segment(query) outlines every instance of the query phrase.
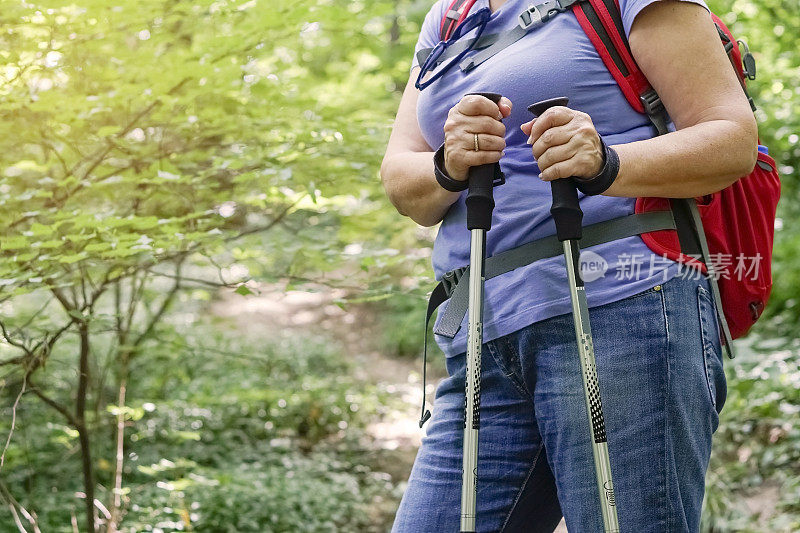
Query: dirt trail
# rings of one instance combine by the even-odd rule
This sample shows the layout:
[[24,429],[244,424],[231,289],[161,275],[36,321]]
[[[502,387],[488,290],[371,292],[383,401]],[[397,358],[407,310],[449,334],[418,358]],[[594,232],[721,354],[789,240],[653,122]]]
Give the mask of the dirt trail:
[[[243,298],[239,295],[226,295],[212,305],[211,312],[216,316],[230,319],[242,333],[256,329],[260,331],[294,332],[306,336],[322,333],[340,344],[354,358],[356,377],[383,386],[402,400],[402,410],[392,411],[379,422],[370,426],[369,432],[386,450],[410,449],[415,451],[424,433],[416,424],[418,415],[416,411],[421,400],[420,367],[416,360],[395,358],[384,355],[373,346],[379,325],[376,317],[361,306],[349,306],[346,311],[331,302],[345,295],[330,289],[318,292],[284,291],[268,286],[258,294]],[[429,383],[429,393],[433,391],[433,385]]]

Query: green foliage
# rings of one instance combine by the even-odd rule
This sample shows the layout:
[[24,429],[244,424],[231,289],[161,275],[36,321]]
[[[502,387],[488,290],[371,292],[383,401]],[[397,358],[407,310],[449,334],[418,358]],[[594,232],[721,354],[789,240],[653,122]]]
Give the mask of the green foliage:
[[[161,381],[162,392],[177,391],[172,371],[147,375],[164,363],[180,368],[156,341],[170,336],[167,319],[184,311],[174,306],[210,297],[204,286],[236,287],[240,295],[255,289],[242,284],[252,278],[343,285],[379,297],[391,289],[392,271],[402,270],[409,261],[399,246],[420,240],[411,231],[397,238],[395,214],[383,195],[376,173],[395,104],[394,90],[401,84],[413,32],[400,32],[405,7],[391,2],[316,2],[237,0],[149,0],[133,4],[88,0],[84,2],[3,3],[0,49],[0,216],[5,231],[0,247],[0,301],[4,306],[0,364],[7,369],[4,393],[10,407],[25,389],[20,414],[37,402],[32,390],[53,409],[53,418],[42,417],[43,439],[71,451],[66,460],[43,460],[62,476],[46,480],[61,499],[64,490],[87,492],[84,527],[92,530],[92,490],[110,507],[117,421],[132,423],[144,441],[163,438],[180,451],[205,435],[178,422],[168,435],[151,435],[138,422],[167,423],[133,405],[151,394],[142,382]],[[246,414],[265,412],[275,430],[293,434],[310,448],[357,419],[356,408],[367,410],[360,394],[351,393],[352,383],[312,376],[300,381],[284,375],[297,389],[260,389],[236,390],[228,397],[217,395],[216,383],[205,383],[204,400],[219,413],[218,435],[236,431],[252,441],[266,436],[261,414],[246,423],[236,411],[245,397],[252,405]],[[55,504],[39,512],[45,523],[69,524],[68,507]],[[31,484],[38,474],[13,468],[14,491]],[[7,467],[25,455],[12,441]],[[347,243],[359,246],[357,252],[341,254]],[[29,419],[20,426],[35,433]],[[127,386],[127,400],[116,400]]]
[[[798,495],[800,486],[800,427],[797,422],[800,411],[800,368],[797,363],[799,355],[796,342],[792,349],[774,350],[775,342],[751,348],[742,344],[739,356],[732,361],[726,361],[728,381],[728,399],[723,409],[708,476],[708,488],[704,518],[705,531],[719,533],[731,531],[744,532],[757,531],[791,532],[800,530],[800,509]],[[761,504],[775,509],[764,517],[760,517],[761,509],[752,509],[744,503],[747,497],[760,499]],[[774,494],[767,489],[774,488]]]
[[[194,339],[207,355],[182,361],[172,354],[170,365],[174,370],[158,378],[159,398],[147,415],[131,435],[138,446],[150,447],[164,438],[163,429],[168,427],[174,439],[169,447],[184,448],[198,463],[219,465],[215,457],[229,446],[236,447],[243,443],[255,448],[278,438],[293,439],[294,444],[308,449],[329,437],[343,434],[344,430],[372,417],[387,398],[371,387],[357,385],[349,375],[352,369],[339,352],[327,339],[276,339],[266,343],[257,351],[253,340],[242,341],[225,338],[217,340],[225,348],[215,348],[207,333]],[[137,397],[152,397],[140,380]],[[207,451],[213,455],[198,455],[199,450]],[[210,447],[198,447],[195,441]]]
[[[422,354],[424,336],[423,327],[426,309],[426,302],[421,298],[410,295],[396,295],[377,306],[381,324],[379,344],[383,352],[391,355],[407,357],[418,357]],[[439,353],[431,334],[429,330],[429,347],[430,353]],[[435,321],[435,315],[430,321]]]
[[88,276],[117,278],[132,266],[161,261],[180,251],[204,249],[223,252],[225,233],[269,226],[272,219],[288,216],[286,231],[265,243],[260,236],[250,244],[268,244],[268,254],[240,250],[242,262],[257,272],[302,276],[309,271],[328,271],[339,266],[339,252],[366,223],[376,232],[363,245],[381,248],[389,239],[390,211],[375,176],[394,102],[390,92],[399,66],[384,68],[397,60],[399,42],[386,49],[386,40],[397,17],[390,2],[374,3],[367,11],[360,2],[276,2],[267,7],[253,1],[166,2],[153,0],[131,4],[49,2],[47,9],[23,2],[4,7],[7,31],[0,36],[4,78],[0,111],[0,216],[8,228],[0,256],[0,275],[7,290],[19,294],[41,286],[77,284]]
[[[139,530],[148,530],[147,526],[158,525],[162,531],[184,531],[188,521],[194,530],[219,532],[296,531],[330,532],[347,530],[354,531],[381,531],[376,525],[387,518],[380,513],[380,503],[388,498],[394,502],[398,495],[387,475],[371,472],[368,467],[349,464],[322,452],[306,456],[288,452],[282,456],[261,458],[252,462],[226,465],[225,469],[213,470],[192,466],[191,476],[171,482],[162,482],[159,488],[147,487],[141,496],[150,505],[135,508],[126,520],[126,525]],[[169,475],[172,465],[168,463],[160,476]]]
[[[198,324],[184,335],[174,331],[150,346],[153,365],[161,371],[141,374],[130,391],[137,399],[129,405],[124,493],[129,506],[121,526],[138,531],[186,531],[188,522],[195,531],[301,531],[368,530],[374,524],[384,524],[400,496],[391,478],[360,462],[364,458],[337,447],[346,440],[350,449],[357,445],[364,426],[385,410],[390,398],[376,388],[352,378],[352,366],[328,339],[244,338],[221,333],[219,324]],[[6,483],[26,489],[21,503],[36,510],[43,531],[70,531],[70,514],[77,506],[73,493],[80,490],[79,464],[63,460],[63,453],[76,449],[75,434],[67,426],[49,423],[50,415],[41,403],[23,402],[16,437],[8,451],[4,473]],[[100,485],[107,486],[113,454],[109,441],[96,440]],[[0,509],[0,524],[11,522],[6,508]],[[2,416],[2,433],[7,433],[9,416]],[[67,369],[53,372],[56,378]]]

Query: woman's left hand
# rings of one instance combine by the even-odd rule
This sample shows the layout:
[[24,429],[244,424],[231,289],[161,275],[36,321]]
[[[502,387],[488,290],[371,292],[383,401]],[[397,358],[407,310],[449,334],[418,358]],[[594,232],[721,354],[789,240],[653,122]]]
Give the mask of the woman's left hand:
[[599,136],[588,114],[562,106],[556,106],[547,110],[540,116],[522,125],[521,129],[529,137],[528,144],[532,144],[532,151],[541,171],[540,178],[545,181],[568,177],[591,178],[597,175],[602,169],[604,162],[604,153]]

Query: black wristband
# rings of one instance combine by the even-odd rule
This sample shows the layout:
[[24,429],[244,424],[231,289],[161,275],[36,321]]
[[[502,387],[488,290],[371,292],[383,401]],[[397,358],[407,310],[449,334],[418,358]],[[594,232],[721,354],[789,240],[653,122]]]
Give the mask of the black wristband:
[[452,178],[447,173],[444,162],[444,142],[436,151],[434,155],[434,171],[435,177],[440,186],[449,191],[454,192],[460,192],[465,190],[468,188],[469,184],[468,180],[460,181]]
[[606,145],[601,136],[600,138],[604,153],[604,164],[601,170],[596,176],[587,179],[579,178],[573,178],[576,188],[586,195],[598,195],[606,191],[613,183],[618,176],[620,164],[618,155],[614,149]]

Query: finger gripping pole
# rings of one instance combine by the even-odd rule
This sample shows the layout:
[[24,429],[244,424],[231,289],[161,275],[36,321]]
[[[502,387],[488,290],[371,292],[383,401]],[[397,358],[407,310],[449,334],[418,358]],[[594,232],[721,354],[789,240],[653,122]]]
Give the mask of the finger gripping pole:
[[[493,184],[495,173],[495,164],[487,164],[470,168],[468,175],[468,194],[465,200],[467,211],[467,226],[469,230],[477,229],[490,230],[492,214],[495,205],[493,194]],[[501,100],[501,95],[496,93],[480,92],[468,94],[484,97],[497,104]]]

